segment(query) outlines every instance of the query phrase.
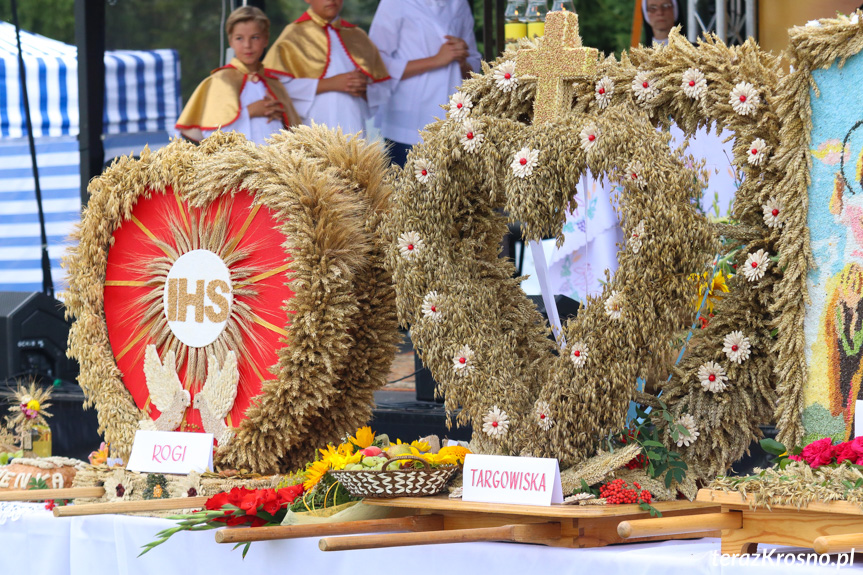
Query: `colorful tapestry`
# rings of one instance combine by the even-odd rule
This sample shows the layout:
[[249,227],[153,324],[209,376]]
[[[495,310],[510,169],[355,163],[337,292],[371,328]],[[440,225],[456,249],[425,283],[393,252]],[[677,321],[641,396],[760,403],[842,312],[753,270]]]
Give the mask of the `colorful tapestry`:
[[847,60],[841,69],[836,62],[828,69],[811,72],[820,93],[810,90],[812,116],[811,147],[811,181],[808,193],[809,202],[808,223],[815,266],[808,274],[810,302],[805,319],[806,356],[809,374],[804,396],[803,424],[807,435],[803,442],[827,436],[843,440],[854,434],[854,410],[863,374],[863,262],[863,188],[860,183],[863,164],[863,92],[848,87],[856,86],[863,78],[863,57],[856,55]]

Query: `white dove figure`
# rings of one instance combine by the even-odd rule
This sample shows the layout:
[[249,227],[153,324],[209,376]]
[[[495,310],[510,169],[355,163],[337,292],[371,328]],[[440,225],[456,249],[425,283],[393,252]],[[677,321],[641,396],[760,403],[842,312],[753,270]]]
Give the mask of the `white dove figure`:
[[174,351],[169,351],[161,362],[155,345],[148,345],[145,352],[144,371],[151,401],[161,413],[155,421],[145,418],[138,422],[140,428],[146,430],[172,431],[176,429],[182,421],[184,413],[191,403],[190,393],[183,387],[176,371],[176,359]]
[[223,365],[220,370],[216,357],[211,353],[208,357],[207,377],[203,387],[195,396],[193,406],[199,410],[203,426],[206,432],[212,433],[217,443],[221,446],[230,442],[235,433],[224,421],[234,404],[237,393],[239,378],[236,355],[234,351],[229,351]]

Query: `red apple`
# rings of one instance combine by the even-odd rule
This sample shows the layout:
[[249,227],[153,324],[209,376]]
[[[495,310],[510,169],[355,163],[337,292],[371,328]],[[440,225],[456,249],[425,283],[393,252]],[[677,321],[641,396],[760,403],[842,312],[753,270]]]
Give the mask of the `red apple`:
[[367,456],[372,457],[380,455],[382,451],[379,447],[375,446],[370,446],[359,451],[363,456]]

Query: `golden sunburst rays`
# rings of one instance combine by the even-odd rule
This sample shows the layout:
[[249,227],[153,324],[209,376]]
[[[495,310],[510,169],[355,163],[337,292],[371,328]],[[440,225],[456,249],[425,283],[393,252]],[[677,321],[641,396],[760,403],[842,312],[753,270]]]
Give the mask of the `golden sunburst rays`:
[[[280,333],[285,333],[283,329],[268,323],[250,305],[259,295],[255,283],[273,275],[270,271],[242,264],[259,246],[252,244],[237,249],[258,210],[253,207],[240,230],[232,235],[228,215],[231,209],[231,202],[221,203],[213,212],[210,208],[188,209],[178,197],[179,219],[173,214],[164,214],[165,219],[172,220],[169,226],[170,236],[160,240],[140,222],[136,222],[150,243],[166,254],[140,264],[136,274],[148,278],[143,284],[149,291],[136,300],[136,307],[143,310],[138,321],[139,329],[137,340],[145,333],[163,356],[171,350],[176,354],[178,371],[185,365],[184,388],[191,390],[194,386],[197,391],[206,379],[207,356],[212,353],[221,364],[232,349],[242,358],[248,350],[263,351],[263,343],[255,334],[254,325],[268,325]],[[176,261],[185,254],[198,249],[207,250],[217,255],[228,269],[231,285],[232,301],[225,327],[213,342],[203,347],[194,347],[184,344],[172,331],[165,313],[164,293],[168,275]]]

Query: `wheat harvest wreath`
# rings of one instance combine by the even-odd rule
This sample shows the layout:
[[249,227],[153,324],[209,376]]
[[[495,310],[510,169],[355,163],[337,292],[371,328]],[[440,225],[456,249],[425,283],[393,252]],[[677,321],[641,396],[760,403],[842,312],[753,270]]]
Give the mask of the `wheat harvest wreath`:
[[64,261],[71,281],[64,300],[75,321],[70,334],[69,353],[81,363],[80,385],[98,412],[100,429],[116,454],[126,458],[137,429],[205,431],[215,435],[217,464],[259,473],[292,470],[313,457],[316,447],[349,434],[370,418],[374,390],[385,382],[397,340],[394,290],[375,231],[390,198],[382,179],[387,163],[381,150],[327,129],[302,127],[275,137],[269,146],[257,147],[235,134],[216,134],[199,146],[177,141],[153,154],[145,150],[140,159],[122,158],[89,185],[90,199],[76,235],[77,243]]

